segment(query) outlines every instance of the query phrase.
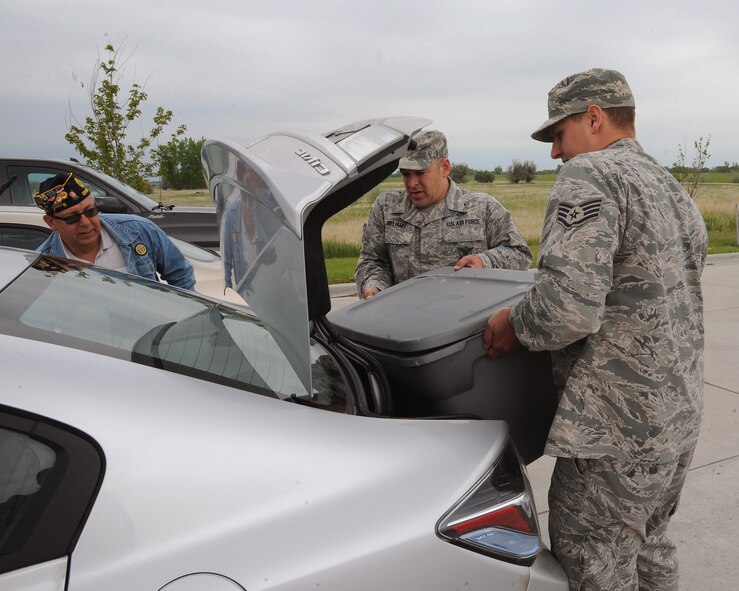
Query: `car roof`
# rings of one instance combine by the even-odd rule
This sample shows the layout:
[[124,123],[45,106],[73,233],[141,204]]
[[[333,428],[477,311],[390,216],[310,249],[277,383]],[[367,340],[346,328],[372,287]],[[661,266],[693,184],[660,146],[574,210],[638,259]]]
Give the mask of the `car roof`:
[[85,168],[90,168],[89,166],[76,160],[59,158],[36,157],[29,157],[11,156],[13,157],[0,156],[0,160],[7,162],[30,162],[51,163],[75,166],[79,166]]
[[40,209],[34,206],[20,205],[0,205],[0,213],[6,214],[19,215],[28,215],[43,216],[44,212]]

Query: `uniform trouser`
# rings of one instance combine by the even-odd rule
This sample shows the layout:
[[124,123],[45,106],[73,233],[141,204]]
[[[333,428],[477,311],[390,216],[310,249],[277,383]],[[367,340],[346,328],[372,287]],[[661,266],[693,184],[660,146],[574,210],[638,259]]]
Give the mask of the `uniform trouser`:
[[571,591],[678,591],[678,573],[676,549],[666,535],[669,519],[675,512],[693,453],[692,449],[671,463],[649,464],[618,461],[610,458],[589,459],[557,458],[549,493],[549,528],[552,550],[567,574]]

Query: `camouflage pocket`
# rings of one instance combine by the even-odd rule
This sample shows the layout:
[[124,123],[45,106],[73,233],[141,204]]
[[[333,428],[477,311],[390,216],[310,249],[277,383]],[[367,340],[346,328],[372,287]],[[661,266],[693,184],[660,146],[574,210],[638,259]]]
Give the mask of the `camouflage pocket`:
[[385,243],[392,245],[408,245],[412,243],[414,232],[414,227],[407,225],[405,227],[401,227],[392,225],[388,225],[385,229]]

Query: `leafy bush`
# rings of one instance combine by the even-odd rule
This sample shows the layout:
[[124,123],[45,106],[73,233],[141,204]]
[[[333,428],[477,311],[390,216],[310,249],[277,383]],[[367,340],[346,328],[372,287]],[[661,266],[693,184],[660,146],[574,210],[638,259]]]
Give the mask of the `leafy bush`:
[[480,183],[493,183],[495,179],[495,174],[493,171],[481,170],[477,170],[474,175],[474,180]]
[[454,182],[460,184],[466,182],[466,178],[472,171],[469,166],[463,163],[459,163],[451,166],[450,176]]
[[522,162],[516,159],[514,159],[512,163],[508,168],[506,175],[509,182],[516,184],[522,181],[528,183],[532,182],[534,180],[536,171],[536,164],[532,161],[526,161]]

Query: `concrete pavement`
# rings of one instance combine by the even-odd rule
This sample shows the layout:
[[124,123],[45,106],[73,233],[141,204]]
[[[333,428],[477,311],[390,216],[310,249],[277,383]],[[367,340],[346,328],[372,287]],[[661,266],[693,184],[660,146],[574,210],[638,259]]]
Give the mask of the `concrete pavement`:
[[[739,254],[710,255],[702,279],[704,293],[706,342],[705,365],[705,414],[699,442],[682,496],[680,507],[672,521],[669,532],[679,551],[681,579],[680,591],[722,591],[739,588]],[[528,470],[545,539],[548,513],[547,490],[554,462],[553,458],[543,457],[529,466]],[[340,307],[356,300],[356,290],[352,284],[331,286],[332,308]]]
[[705,414],[699,442],[684,490],[680,507],[671,524],[671,537],[678,546],[681,566],[681,590],[717,591],[739,588],[739,254],[710,256],[702,278],[704,293],[706,340],[705,367]]

